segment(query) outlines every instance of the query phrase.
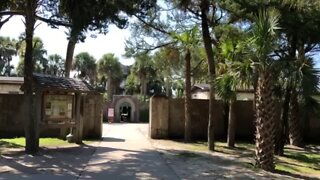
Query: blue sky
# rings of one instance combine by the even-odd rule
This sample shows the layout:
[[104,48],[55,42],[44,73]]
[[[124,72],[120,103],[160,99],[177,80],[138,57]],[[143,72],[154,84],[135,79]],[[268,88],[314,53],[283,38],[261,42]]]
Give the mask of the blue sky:
[[[75,55],[81,52],[87,52],[93,56],[98,60],[106,53],[114,53],[116,57],[118,57],[121,63],[124,64],[129,65],[133,63],[133,59],[127,59],[123,57],[125,45],[125,39],[129,38],[130,34],[129,29],[122,30],[117,28],[117,27],[113,25],[109,27],[109,33],[105,35],[99,34],[96,38],[92,38],[88,36],[84,43],[77,43],[75,50]],[[44,23],[38,21],[37,24],[38,25],[35,31],[35,35],[41,38],[44,42],[45,48],[48,52],[48,55],[53,54],[58,54],[65,58],[67,46],[67,37],[65,33],[66,29],[62,27],[59,29],[53,29],[49,27]],[[21,17],[13,17],[9,22],[4,25],[0,31],[0,36],[8,36],[12,38],[17,38],[25,30],[24,25]],[[17,64],[18,59],[14,57],[13,64]]]

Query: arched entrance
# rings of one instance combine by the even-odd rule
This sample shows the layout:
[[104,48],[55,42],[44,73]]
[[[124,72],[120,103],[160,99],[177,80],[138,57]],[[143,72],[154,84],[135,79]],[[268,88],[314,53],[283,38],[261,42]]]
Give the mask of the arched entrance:
[[120,122],[127,122],[132,121],[131,116],[132,118],[132,111],[131,113],[132,107],[133,106],[129,103],[127,102],[123,102],[125,103],[120,104],[120,110],[119,108],[120,118],[121,119]]
[[136,98],[132,96],[114,96],[114,101],[115,117],[115,121],[120,122],[138,122],[139,117],[139,113],[138,102]]

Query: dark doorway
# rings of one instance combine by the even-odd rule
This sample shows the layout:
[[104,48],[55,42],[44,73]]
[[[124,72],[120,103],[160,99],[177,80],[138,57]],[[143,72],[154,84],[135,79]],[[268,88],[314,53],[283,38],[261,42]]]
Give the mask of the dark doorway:
[[121,104],[120,109],[120,122],[130,122],[131,120],[131,112],[132,108],[131,108],[130,104],[125,102],[126,103]]

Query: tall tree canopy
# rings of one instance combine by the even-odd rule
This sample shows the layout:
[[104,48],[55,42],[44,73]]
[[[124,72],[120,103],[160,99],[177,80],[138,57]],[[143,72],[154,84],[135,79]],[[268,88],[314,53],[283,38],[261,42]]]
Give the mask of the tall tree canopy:
[[69,28],[69,41],[67,49],[66,60],[66,76],[69,76],[69,74],[71,67],[74,49],[76,44],[79,40],[83,42],[85,38],[85,34],[88,30],[93,31],[97,31],[101,33],[107,33],[109,24],[114,24],[120,28],[125,28],[127,24],[128,20],[128,16],[135,15],[141,16],[145,16],[148,9],[154,5],[155,1],[153,0],[130,0],[110,1],[100,0],[94,1],[80,0],[61,0],[59,8],[60,13],[60,17],[66,21],[71,25]]
[[13,68],[14,67],[10,64],[12,60],[12,57],[17,54],[16,47],[16,41],[13,39],[8,38],[10,37],[1,37],[0,35],[0,75],[5,76],[10,76],[11,72],[11,71]]
[[106,76],[107,78],[107,100],[110,101],[111,101],[113,96],[116,91],[116,86],[120,84],[120,82],[122,79],[123,74],[121,66],[121,64],[118,59],[118,58],[113,55],[115,54],[110,53],[109,54],[105,54],[99,61],[98,64],[98,71],[101,76]]
[[96,74],[97,68],[96,62],[95,58],[88,53],[86,52],[81,52],[75,56],[75,62],[73,66],[73,70],[77,71],[77,77],[89,81],[91,85],[94,85],[96,78],[97,72]]

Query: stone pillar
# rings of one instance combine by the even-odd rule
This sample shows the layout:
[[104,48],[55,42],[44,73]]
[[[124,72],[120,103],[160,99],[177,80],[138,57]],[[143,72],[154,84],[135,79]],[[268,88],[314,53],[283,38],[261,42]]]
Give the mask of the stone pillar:
[[95,138],[99,139],[102,138],[103,122],[103,99],[101,94],[98,94],[93,96],[95,100],[94,117],[94,127],[93,131],[94,137]]
[[82,143],[83,131],[83,118],[81,118],[80,110],[81,102],[81,93],[76,93],[75,95],[76,103],[76,107],[75,105],[76,111],[76,117],[75,115],[76,121],[76,143],[78,144]]
[[153,139],[169,138],[168,137],[169,121],[169,100],[165,97],[152,97],[150,100],[150,109],[149,113],[150,113],[149,119],[150,117],[149,128],[149,136]]

